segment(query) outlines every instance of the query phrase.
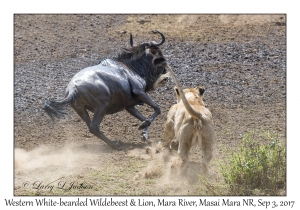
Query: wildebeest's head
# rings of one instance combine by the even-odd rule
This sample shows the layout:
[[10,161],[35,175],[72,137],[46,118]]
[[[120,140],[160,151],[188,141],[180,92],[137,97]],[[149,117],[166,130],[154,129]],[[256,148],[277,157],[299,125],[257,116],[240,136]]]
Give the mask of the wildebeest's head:
[[118,55],[117,59],[122,62],[132,70],[141,76],[146,82],[146,91],[152,90],[158,87],[162,86],[166,84],[168,80],[168,76],[167,72],[163,66],[157,65],[153,62],[155,58],[164,58],[164,57],[159,47],[161,45],[165,42],[165,38],[163,34],[158,31],[154,32],[161,34],[161,41],[158,43],[154,41],[148,42],[134,46],[133,41],[132,35],[130,35],[130,42],[131,48],[124,48],[122,52]]

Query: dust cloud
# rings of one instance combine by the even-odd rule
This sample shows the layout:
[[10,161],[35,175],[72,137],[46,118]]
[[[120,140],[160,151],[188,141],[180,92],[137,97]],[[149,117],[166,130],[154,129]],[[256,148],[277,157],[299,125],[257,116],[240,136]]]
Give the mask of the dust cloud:
[[[79,180],[86,175],[92,184],[95,180],[90,175],[90,171],[105,171],[109,164],[109,159],[113,159],[111,163],[119,159],[114,157],[116,153],[107,146],[92,144],[79,145],[81,146],[68,145],[58,149],[54,149],[49,146],[43,145],[29,151],[19,148],[15,148],[14,154],[15,168],[15,185],[20,195],[27,192],[21,187],[23,183],[40,181],[45,184],[50,183],[58,183],[62,180]],[[154,191],[170,194],[187,194],[191,184],[195,183],[199,181],[200,164],[191,162],[186,168],[182,168],[182,165],[176,151],[172,153],[159,150],[157,146],[152,146],[145,148],[138,148],[130,150],[125,153],[119,153],[120,157],[125,155],[131,158],[144,159],[147,165],[139,171],[134,173],[133,178],[129,178],[134,182],[137,183],[144,179],[155,180]],[[169,190],[176,189],[181,191],[174,192]],[[43,193],[51,193],[44,189]],[[88,190],[87,193],[95,193]],[[111,171],[106,174],[111,174]]]
[[86,145],[77,147],[73,145],[64,146],[64,148],[54,149],[49,146],[42,145],[34,149],[29,151],[19,148],[15,148],[14,155],[15,182],[15,186],[21,186],[26,181],[32,182],[39,180],[43,180],[44,183],[48,183],[63,179],[67,177],[72,177],[77,176],[84,173],[88,170],[96,167],[91,160],[95,160],[98,164],[102,164],[99,160],[99,153],[101,156],[101,148],[98,148],[97,145]]
[[63,165],[67,167],[72,167],[74,166],[74,162],[77,162],[79,158],[79,154],[74,154],[70,149],[66,148],[64,148],[58,151],[52,152],[51,149],[45,146],[41,146],[39,147],[34,149],[30,151],[25,151],[24,149],[18,148],[15,149],[15,170],[33,170],[37,168],[41,168],[46,167]]
[[[182,163],[176,151],[172,153],[168,151],[162,151],[158,149],[158,145],[154,147],[148,147],[145,152],[148,156],[148,165],[144,168],[134,176],[133,180],[145,179],[149,178],[153,178],[157,179],[157,185],[160,186],[178,181],[178,180],[190,182],[194,182],[199,180],[198,174],[200,173],[200,164],[191,162],[186,165],[182,168]],[[139,155],[139,153],[135,152],[135,155]],[[143,154],[139,157],[145,157]]]

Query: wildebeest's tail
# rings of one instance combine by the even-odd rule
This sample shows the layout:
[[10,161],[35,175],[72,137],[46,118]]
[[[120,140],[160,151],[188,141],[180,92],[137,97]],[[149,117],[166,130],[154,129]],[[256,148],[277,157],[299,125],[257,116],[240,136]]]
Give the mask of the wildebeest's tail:
[[59,118],[63,118],[67,112],[67,106],[75,100],[78,95],[77,89],[73,89],[68,95],[66,98],[60,101],[57,101],[47,100],[43,107],[43,111],[44,109],[48,115],[52,120],[54,122],[55,117]]

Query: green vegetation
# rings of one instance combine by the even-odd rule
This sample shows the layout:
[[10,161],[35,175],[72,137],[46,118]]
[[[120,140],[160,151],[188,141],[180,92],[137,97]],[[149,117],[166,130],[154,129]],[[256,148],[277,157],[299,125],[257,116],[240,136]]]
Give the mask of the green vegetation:
[[[221,171],[224,178],[225,184],[228,188],[226,194],[233,195],[280,195],[285,194],[286,178],[286,148],[285,141],[280,141],[278,135],[275,133],[263,131],[259,132],[260,133],[252,132],[244,135],[240,149],[238,152],[232,152],[232,157],[229,158],[227,163],[221,164]],[[208,182],[204,183],[208,186]]]

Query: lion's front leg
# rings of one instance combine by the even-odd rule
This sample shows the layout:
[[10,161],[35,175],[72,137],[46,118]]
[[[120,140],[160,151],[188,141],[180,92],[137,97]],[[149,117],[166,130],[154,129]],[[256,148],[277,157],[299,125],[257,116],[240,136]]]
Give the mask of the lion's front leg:
[[159,142],[158,146],[160,151],[161,149],[163,153],[163,158],[165,162],[168,162],[171,156],[170,143],[174,137],[174,124],[173,120],[167,120],[166,124],[165,122],[164,133],[163,140]]
[[164,130],[164,134],[163,138],[162,145],[164,148],[168,148],[170,147],[170,143],[174,138],[175,134],[174,131],[174,121],[172,120],[168,120],[165,124]]
[[163,154],[163,158],[165,162],[168,162],[171,156],[171,149],[170,144],[172,140],[173,140],[175,136],[174,129],[174,114],[172,115],[170,115],[170,113],[172,114],[172,110],[171,108],[168,114],[168,117],[164,127],[164,132],[162,141],[159,142],[159,149],[162,150]]
[[170,142],[174,139],[175,135],[174,128],[174,117],[177,109],[177,105],[173,105],[170,109],[168,113],[167,120],[164,127],[164,133],[163,140],[162,143],[161,141],[163,149],[170,148]]

